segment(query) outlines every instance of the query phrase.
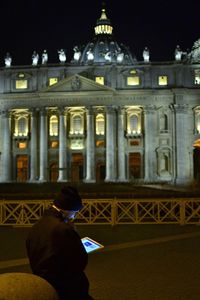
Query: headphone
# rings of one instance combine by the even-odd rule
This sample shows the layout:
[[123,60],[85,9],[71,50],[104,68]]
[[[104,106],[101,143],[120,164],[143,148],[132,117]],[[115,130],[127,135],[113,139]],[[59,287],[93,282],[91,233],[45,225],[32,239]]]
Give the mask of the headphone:
[[62,209],[60,209],[54,205],[51,206],[55,209],[55,210],[59,212],[62,218],[65,223],[72,222],[73,222],[73,219],[70,219]]

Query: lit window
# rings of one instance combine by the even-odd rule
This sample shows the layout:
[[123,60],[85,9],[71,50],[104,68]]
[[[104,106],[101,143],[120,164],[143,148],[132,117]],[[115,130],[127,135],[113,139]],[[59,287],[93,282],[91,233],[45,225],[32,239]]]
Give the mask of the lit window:
[[55,148],[53,149],[58,148],[59,143],[57,142],[59,141],[51,141],[50,144],[50,148]]
[[49,86],[51,86],[57,83],[58,82],[58,78],[56,77],[51,77],[53,78],[49,78]]
[[102,141],[98,140],[97,142],[96,140],[96,147],[104,147],[105,144],[104,141]]
[[136,74],[136,69],[135,71],[134,69],[130,71],[130,74]]
[[194,83],[198,85],[200,84],[200,69],[196,69],[195,72],[195,82]]
[[167,76],[159,76],[158,79],[158,84],[162,86],[164,86],[168,84],[168,80]]
[[15,120],[15,136],[27,136],[28,134],[28,119],[25,117],[20,117],[20,118]]
[[18,89],[27,89],[28,85],[28,84],[27,80],[23,80],[19,79],[21,80],[16,80],[15,83],[15,88]]
[[77,114],[76,114],[74,115],[73,116],[71,122],[71,133],[74,134],[83,134],[84,129],[83,126],[83,119],[81,115]]
[[83,142],[84,141],[80,140],[74,139],[76,140],[71,140],[71,149],[75,150],[79,150],[84,148],[83,143]]
[[200,114],[197,114],[196,117],[196,127],[197,133],[200,133]]
[[104,135],[105,133],[105,122],[104,115],[102,114],[98,114],[96,117],[96,134],[99,135]]
[[54,115],[50,117],[50,121],[49,126],[50,136],[57,136],[58,134],[58,117],[55,115]]
[[27,143],[25,142],[19,142],[18,144],[18,148],[21,149],[26,149],[27,147]]
[[135,86],[140,84],[140,80],[139,76],[131,76],[127,77],[127,85],[131,86]]
[[128,134],[137,134],[141,133],[140,120],[138,115],[134,114],[130,114],[128,117],[127,130]]
[[97,83],[104,85],[104,77],[95,77],[96,84]]
[[25,76],[25,74],[23,73],[19,73],[18,76],[20,78],[24,78]]

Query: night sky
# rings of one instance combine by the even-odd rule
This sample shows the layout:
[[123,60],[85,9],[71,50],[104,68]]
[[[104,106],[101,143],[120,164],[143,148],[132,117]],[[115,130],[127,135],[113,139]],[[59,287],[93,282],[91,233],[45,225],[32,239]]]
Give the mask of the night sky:
[[[66,50],[67,62],[72,59],[74,46],[86,44],[91,41],[94,35],[94,27],[101,13],[102,1],[92,0],[75,0],[71,1],[65,0],[56,1],[38,0],[16,0],[12,1],[4,1],[1,5],[0,26],[1,30],[0,57],[0,66],[4,66],[4,57],[7,51],[11,53],[13,60],[12,65],[23,65],[32,63],[31,57],[34,49],[41,55],[43,49],[47,49],[49,56],[49,63],[54,63],[58,62],[57,50],[62,48]],[[123,43],[129,47],[131,52],[135,54],[138,60],[142,60],[142,51],[146,45],[150,50],[150,61],[173,60],[175,47],[180,44],[182,51],[191,50],[193,44],[200,36],[200,1],[194,0],[188,2],[187,5],[180,1],[171,1],[173,0],[159,1],[112,0],[105,1],[107,15],[110,19],[114,30],[114,36],[119,43]]]

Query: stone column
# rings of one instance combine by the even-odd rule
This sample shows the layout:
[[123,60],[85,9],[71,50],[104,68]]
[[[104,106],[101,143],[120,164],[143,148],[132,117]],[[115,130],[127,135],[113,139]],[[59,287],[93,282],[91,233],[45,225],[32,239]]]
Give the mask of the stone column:
[[115,113],[113,107],[107,107],[106,110],[106,176],[105,181],[109,182],[113,182],[116,181],[116,144],[115,133],[116,121],[114,113]]
[[31,152],[30,157],[30,181],[32,182],[37,181],[38,177],[38,172],[37,174],[38,166],[38,160],[37,143],[38,143],[37,138],[37,114],[36,109],[32,109],[31,113],[31,135],[30,148]]
[[67,147],[66,149],[67,141],[67,125],[65,113],[64,109],[60,109],[59,112],[60,113],[59,116],[59,172],[58,181],[60,182],[64,181],[67,181]]
[[87,131],[86,150],[86,177],[84,181],[87,182],[94,182],[96,181],[95,176],[95,153],[94,134],[94,116],[92,107],[88,107],[87,110],[87,117],[86,115],[87,121]]
[[41,109],[40,114],[40,169],[39,180],[40,182],[44,182],[47,181],[47,172],[48,154],[47,135],[47,113],[45,108],[43,109]]
[[144,175],[145,181],[150,182],[152,182],[156,180],[156,155],[155,148],[156,128],[156,116],[155,111],[156,107],[152,105],[149,105],[144,107],[144,148],[145,146],[144,155]]
[[127,181],[126,177],[125,166],[125,147],[124,128],[124,108],[119,107],[118,110],[118,181],[122,182]]
[[175,146],[176,178],[176,183],[180,184],[184,184],[189,182],[192,178],[191,171],[191,157],[192,145],[192,141],[190,137],[191,133],[191,129],[190,120],[188,112],[188,105],[186,104],[176,104],[172,107],[174,107],[175,117],[175,133],[174,131],[175,139],[174,137],[175,142]]
[[12,181],[11,177],[11,160],[12,162],[11,153],[11,119],[9,111],[3,111],[2,114],[2,133],[3,137],[2,141],[3,141],[2,151],[2,155],[1,157],[2,161],[2,165],[1,182],[8,182]]

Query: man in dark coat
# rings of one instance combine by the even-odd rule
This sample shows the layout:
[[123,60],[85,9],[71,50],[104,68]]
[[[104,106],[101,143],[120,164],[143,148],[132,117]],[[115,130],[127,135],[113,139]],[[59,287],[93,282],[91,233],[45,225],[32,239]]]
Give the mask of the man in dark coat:
[[34,274],[44,278],[56,289],[61,300],[92,300],[88,293],[89,287],[89,283],[84,271],[88,261],[88,256],[82,244],[81,239],[74,227],[73,219],[77,211],[81,209],[82,205],[82,201],[76,189],[75,188],[66,186],[62,189],[53,202],[53,205],[48,209],[45,212],[41,219],[31,228],[26,242],[27,252],[31,268]]

